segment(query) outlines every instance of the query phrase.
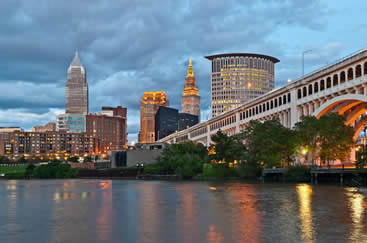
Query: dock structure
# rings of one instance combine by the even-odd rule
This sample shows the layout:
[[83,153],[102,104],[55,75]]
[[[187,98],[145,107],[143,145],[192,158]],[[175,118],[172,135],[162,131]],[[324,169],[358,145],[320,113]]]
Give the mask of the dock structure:
[[[332,181],[338,181],[341,186],[347,185],[351,185],[358,186],[367,184],[367,168],[362,169],[354,168],[311,168],[310,173],[310,183],[314,184],[318,184],[320,180],[332,179]],[[262,181],[264,182],[266,177],[272,176],[273,177],[281,178],[284,183],[286,180],[285,176],[289,168],[275,168],[269,169],[265,168],[262,173]]]

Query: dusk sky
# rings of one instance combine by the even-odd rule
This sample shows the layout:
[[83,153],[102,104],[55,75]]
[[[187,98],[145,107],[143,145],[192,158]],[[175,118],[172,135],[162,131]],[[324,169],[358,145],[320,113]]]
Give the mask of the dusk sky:
[[0,109],[0,126],[19,126],[29,131],[34,125],[43,125],[51,121],[55,121],[56,115],[64,112],[66,72],[77,48],[81,59],[87,71],[87,78],[89,85],[89,108],[91,112],[99,112],[102,106],[115,106],[120,105],[128,108],[128,122],[129,142],[136,140],[139,129],[139,103],[144,91],[165,91],[172,107],[179,108],[189,59],[191,56],[201,99],[202,119],[206,118],[210,103],[210,62],[203,56],[229,52],[241,52],[265,54],[278,58],[281,62],[276,64],[275,77],[277,87],[287,84],[287,79],[295,80],[302,74],[302,51],[310,49],[314,50],[305,56],[305,72],[307,73],[354,52],[367,47],[366,0],[347,1],[343,0],[264,0],[218,1],[214,0],[190,1],[152,1],[114,0],[106,1],[80,0],[76,1],[42,0],[0,0]]

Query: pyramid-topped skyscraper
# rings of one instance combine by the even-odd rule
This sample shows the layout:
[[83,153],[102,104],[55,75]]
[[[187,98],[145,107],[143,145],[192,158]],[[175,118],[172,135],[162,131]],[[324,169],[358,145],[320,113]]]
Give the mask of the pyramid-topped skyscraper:
[[66,113],[69,113],[87,115],[88,113],[88,84],[86,78],[86,71],[81,63],[77,50],[75,55],[67,71],[67,82],[65,88],[65,109]]

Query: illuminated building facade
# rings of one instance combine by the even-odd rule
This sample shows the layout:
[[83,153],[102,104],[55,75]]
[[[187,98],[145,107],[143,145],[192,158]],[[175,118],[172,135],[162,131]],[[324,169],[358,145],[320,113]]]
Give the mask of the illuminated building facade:
[[87,115],[88,113],[88,84],[86,78],[86,70],[82,65],[77,51],[67,71],[67,82],[65,88],[65,107],[66,113],[73,113]]
[[158,91],[156,92],[144,92],[144,95],[141,100],[140,105],[140,122],[139,143],[155,143],[155,115],[160,106],[168,107],[168,99],[164,91]]
[[196,116],[200,119],[200,98],[196,84],[196,80],[193,71],[192,62],[190,58],[189,63],[188,70],[186,78],[186,84],[184,88],[183,95],[181,99],[181,112],[184,113],[191,114]]
[[233,54],[223,54],[208,56],[205,57],[211,61],[211,102],[212,118],[222,113],[236,108],[248,101],[264,94],[270,91],[274,88],[274,64],[280,61],[274,57],[257,54],[235,53]]
[[15,132],[9,133],[5,136],[7,140],[4,144],[4,155],[19,157],[20,156],[43,156],[55,158],[55,156],[60,156],[60,158],[77,155],[91,155],[94,151],[94,141],[93,137],[85,133],[48,132],[20,132]]
[[73,133],[82,133],[86,131],[86,115],[80,114],[67,113],[65,114],[61,114],[56,117],[56,131],[70,132]]
[[45,125],[43,126],[35,126],[32,128],[32,132],[41,132],[52,131],[56,131],[56,123],[54,122],[50,122]]
[[90,114],[86,116],[86,132],[94,138],[96,150],[97,153],[105,153],[112,150],[121,150],[127,148],[127,109],[120,106],[116,107],[102,107],[102,112],[97,114]]

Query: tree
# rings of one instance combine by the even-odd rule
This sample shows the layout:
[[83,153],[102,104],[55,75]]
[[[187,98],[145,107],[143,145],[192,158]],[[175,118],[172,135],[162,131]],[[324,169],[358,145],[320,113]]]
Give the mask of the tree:
[[28,163],[28,161],[25,157],[24,155],[22,156],[18,159],[19,164],[20,163]]
[[88,156],[84,158],[84,162],[92,162],[92,158],[89,156]]
[[247,158],[249,162],[258,164],[266,167],[281,166],[285,164],[289,165],[292,160],[292,156],[295,154],[298,143],[295,132],[281,125],[278,119],[273,119],[262,122],[256,121],[251,121],[243,134],[246,140],[246,143],[248,150]]
[[335,113],[331,113],[323,116],[319,119],[315,117],[303,117],[301,122],[297,123],[295,127],[296,132],[302,146],[307,147],[311,155],[313,164],[315,159],[320,158],[321,161],[327,162],[338,159],[343,160],[348,156],[351,149],[354,145],[353,136],[355,135],[352,127],[345,125],[345,118],[342,116]]
[[235,160],[240,160],[244,158],[245,154],[245,147],[242,141],[243,140],[242,136],[239,135],[235,136],[228,136],[227,134],[223,133],[219,130],[216,134],[211,137],[211,140],[215,143],[214,147],[215,153],[211,155],[210,154],[210,158],[215,160],[217,161],[232,162]]
[[354,146],[353,135],[354,137],[354,131],[352,127],[345,125],[345,118],[342,116],[335,113],[330,113],[329,115],[323,116],[319,119],[320,127],[319,141],[320,151],[320,159],[327,162],[338,159],[343,160],[348,157],[352,147]]
[[79,157],[75,156],[72,156],[68,158],[68,161],[75,163],[77,163],[79,161]]
[[301,118],[301,121],[295,124],[295,130],[297,134],[298,140],[301,146],[308,149],[309,153],[311,154],[311,159],[313,165],[315,163],[314,162],[317,157],[318,144],[319,140],[320,126],[319,122],[317,118],[313,116],[307,116]]
[[149,165],[144,168],[144,173],[163,174],[178,174],[188,178],[200,173],[202,174],[203,164],[208,162],[207,148],[200,144],[196,144],[192,142],[187,142],[180,144],[174,144],[168,145],[162,152],[155,164]]

